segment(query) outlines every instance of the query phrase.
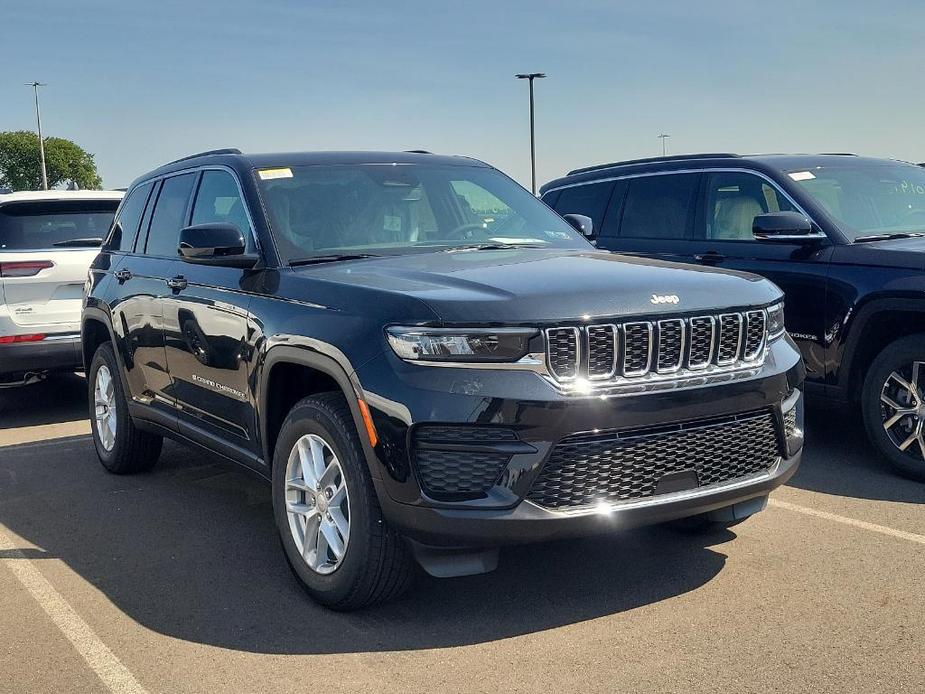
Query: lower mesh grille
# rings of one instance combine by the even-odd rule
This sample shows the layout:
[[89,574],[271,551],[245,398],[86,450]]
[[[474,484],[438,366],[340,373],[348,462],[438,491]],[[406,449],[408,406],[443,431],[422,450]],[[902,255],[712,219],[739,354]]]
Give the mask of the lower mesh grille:
[[[511,457],[510,446],[519,440],[515,430],[503,427],[480,425],[450,425],[426,424],[416,427],[413,437],[413,461],[422,487],[426,494],[432,498],[442,500],[458,500],[482,496],[498,481]],[[497,446],[500,450],[491,450]]]
[[419,450],[416,454],[416,463],[422,485],[430,496],[437,497],[452,495],[480,494],[491,488],[500,475],[510,456],[505,454],[491,453],[430,450]]
[[694,422],[664,431],[577,435],[565,439],[557,445],[526,498],[544,507],[557,509],[579,507],[604,502],[616,502],[655,496],[657,483],[666,474],[695,470],[701,487],[730,481],[767,470],[776,462],[780,454],[774,416],[768,411],[718,421]]
[[784,423],[786,436],[789,437],[793,436],[796,430],[796,407],[793,407],[784,414]]

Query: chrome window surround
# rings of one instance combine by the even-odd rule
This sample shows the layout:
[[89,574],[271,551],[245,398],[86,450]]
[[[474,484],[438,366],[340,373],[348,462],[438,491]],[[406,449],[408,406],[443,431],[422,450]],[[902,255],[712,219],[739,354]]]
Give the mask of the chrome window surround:
[[[610,176],[585,180],[579,182],[560,185],[546,190],[543,195],[568,188],[599,183],[646,177],[682,174],[740,173],[753,175],[763,180],[773,188],[777,194],[781,195],[799,212],[809,219],[813,219],[793,197],[781,188],[779,184],[767,175],[755,169],[742,167],[730,167],[714,167],[692,168],[658,171],[649,171]],[[828,238],[827,234],[818,232],[798,237],[801,240],[812,238],[824,239]],[[722,242],[754,243],[759,239],[733,240],[729,239]]]

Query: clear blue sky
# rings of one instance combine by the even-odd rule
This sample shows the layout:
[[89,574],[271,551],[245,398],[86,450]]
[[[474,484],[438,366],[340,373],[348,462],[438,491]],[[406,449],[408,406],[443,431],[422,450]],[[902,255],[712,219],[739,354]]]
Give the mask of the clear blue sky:
[[537,83],[538,178],[541,183],[574,166],[659,153],[658,133],[671,133],[670,151],[847,151],[925,161],[925,2],[785,1],[611,2],[593,0],[547,3],[535,1],[325,2],[282,0],[160,0],[144,3],[121,0],[3,0],[0,10],[0,130],[34,128],[31,93],[22,83],[35,79],[49,83],[42,95],[45,134],[72,138],[95,155],[106,186],[124,186],[138,174],[168,160],[203,149],[235,145],[246,151],[334,149],[423,149],[482,157],[529,185],[527,84],[513,80],[517,71],[547,71],[549,78]]

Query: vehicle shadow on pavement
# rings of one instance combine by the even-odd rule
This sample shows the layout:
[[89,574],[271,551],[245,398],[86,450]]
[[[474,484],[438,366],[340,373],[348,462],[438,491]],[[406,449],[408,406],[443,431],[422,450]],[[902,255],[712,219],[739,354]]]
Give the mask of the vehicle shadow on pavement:
[[868,442],[862,421],[856,412],[846,407],[827,407],[817,404],[807,408],[805,428],[807,433],[807,441],[801,465],[795,476],[788,482],[788,486],[826,494],[868,499],[925,504],[925,483],[903,477],[893,471]]
[[55,424],[80,420],[85,420],[89,417],[86,379],[80,373],[53,374],[40,383],[10,387],[0,389],[0,430],[21,427]]
[[0,495],[0,523],[35,546],[26,556],[61,560],[133,620],[157,632],[190,641],[244,651],[286,654],[312,654],[427,649],[480,643],[548,629],[629,610],[695,590],[714,578],[724,567],[726,556],[712,547],[736,537],[726,529],[708,536],[687,535],[659,527],[582,540],[508,549],[494,574],[450,580],[421,578],[409,594],[395,602],[354,614],[333,613],[317,606],[305,595],[285,564],[272,520],[269,485],[236,467],[175,444],[166,444],[160,464],[150,473],[126,478],[104,473],[88,440],[71,440],[2,448]]

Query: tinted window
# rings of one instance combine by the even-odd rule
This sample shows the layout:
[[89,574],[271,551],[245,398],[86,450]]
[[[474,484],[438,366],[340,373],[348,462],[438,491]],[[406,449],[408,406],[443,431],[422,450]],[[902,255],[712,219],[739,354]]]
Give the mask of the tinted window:
[[119,251],[129,251],[133,248],[134,242],[151,188],[153,183],[145,183],[133,189],[124,202],[119,213],[116,223],[113,227],[112,234],[107,244],[108,250]]
[[715,173],[708,177],[705,212],[706,234],[707,239],[755,241],[752,231],[753,221],[756,216],[768,212],[793,211],[794,207],[789,202],[777,189],[760,177],[746,173]]
[[598,234],[602,231],[604,214],[613,188],[613,181],[580,185],[563,189],[555,205],[556,210],[561,214],[580,214],[590,217],[593,223],[593,234]]
[[663,239],[682,239],[687,237],[687,232],[692,213],[699,176],[695,174],[679,174],[677,175],[658,175],[635,178],[630,180],[620,230],[620,237]]
[[173,257],[177,256],[179,231],[183,224],[188,201],[195,176],[191,173],[164,179],[151,220],[145,253],[151,255]]
[[119,200],[71,200],[67,201],[31,201],[15,202],[0,206],[0,251],[85,247],[99,246],[110,228]]
[[208,170],[203,173],[193,209],[192,224],[217,223],[229,223],[235,225],[247,236],[251,229],[243,201],[234,177],[228,171]]

